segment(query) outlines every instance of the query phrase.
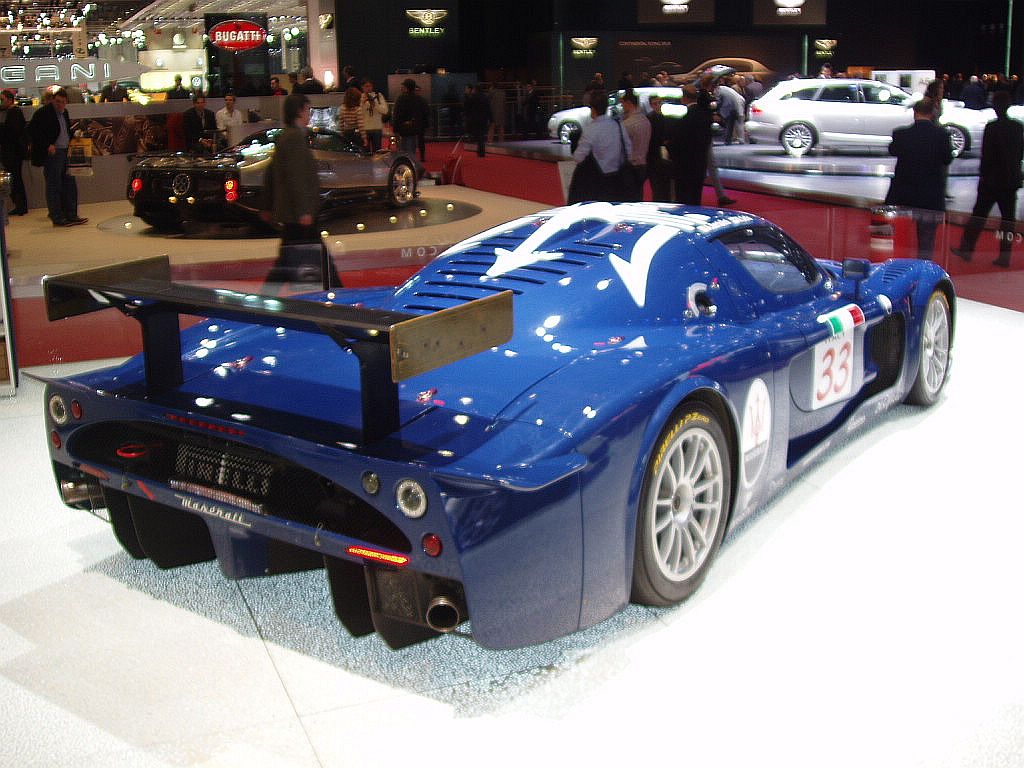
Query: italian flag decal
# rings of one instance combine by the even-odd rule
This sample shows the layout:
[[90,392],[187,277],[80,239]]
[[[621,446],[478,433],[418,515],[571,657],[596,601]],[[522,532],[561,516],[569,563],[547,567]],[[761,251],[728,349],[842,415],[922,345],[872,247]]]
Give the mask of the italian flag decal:
[[855,304],[849,304],[837,310],[818,316],[816,321],[826,324],[830,329],[832,336],[837,336],[864,323],[866,319],[861,308]]

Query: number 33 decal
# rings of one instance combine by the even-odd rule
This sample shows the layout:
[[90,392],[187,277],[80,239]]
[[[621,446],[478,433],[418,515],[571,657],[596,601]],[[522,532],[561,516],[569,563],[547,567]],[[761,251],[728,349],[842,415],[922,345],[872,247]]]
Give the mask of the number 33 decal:
[[852,363],[854,344],[853,331],[851,330],[816,345],[814,372],[815,393],[812,408],[817,409],[848,398],[853,394],[853,372]]

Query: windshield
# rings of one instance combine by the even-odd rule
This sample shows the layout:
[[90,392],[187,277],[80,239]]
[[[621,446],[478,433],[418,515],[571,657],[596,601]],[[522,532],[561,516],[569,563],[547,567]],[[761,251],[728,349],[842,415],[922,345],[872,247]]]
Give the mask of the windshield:
[[267,153],[272,151],[277,138],[282,129],[277,128],[261,132],[248,137],[230,150],[239,153],[246,157],[257,154]]

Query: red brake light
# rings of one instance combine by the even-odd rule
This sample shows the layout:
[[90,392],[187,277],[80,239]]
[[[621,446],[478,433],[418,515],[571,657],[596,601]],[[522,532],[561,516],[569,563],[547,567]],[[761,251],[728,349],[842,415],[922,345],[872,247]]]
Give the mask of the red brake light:
[[410,558],[407,556],[360,546],[350,546],[347,550],[348,554],[370,560],[373,560],[397,566],[403,566],[407,564]]
[[73,417],[77,420],[81,419],[83,416],[83,409],[79,401],[75,400],[72,400],[71,407],[71,412]]
[[144,184],[141,178],[136,177],[131,180],[130,187],[131,193],[133,196],[138,193],[143,189]]
[[443,550],[443,545],[442,541],[438,535],[432,533],[428,533],[422,537],[422,546],[424,553],[431,557],[439,557]]
[[752,104],[750,108],[750,111],[752,115],[758,115],[762,113],[762,110],[754,104]]
[[225,191],[232,191],[237,189],[237,181],[233,180],[227,180],[224,184]]

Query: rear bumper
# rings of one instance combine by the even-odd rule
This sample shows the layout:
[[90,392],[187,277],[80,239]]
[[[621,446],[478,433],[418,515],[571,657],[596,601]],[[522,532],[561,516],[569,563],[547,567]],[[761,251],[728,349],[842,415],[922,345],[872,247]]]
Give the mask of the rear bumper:
[[[226,432],[236,427],[199,414],[151,412],[126,417],[126,409],[139,410],[129,399],[55,382],[48,390],[77,401],[89,420],[49,427],[61,438],[50,446],[55,477],[69,506],[90,510],[108,518],[119,541],[130,554],[168,568],[216,558],[228,579],[326,567],[336,614],[354,636],[376,631],[394,648],[428,639],[471,618],[474,640],[488,648],[520,647],[560,637],[578,629],[582,583],[582,520],[578,473],[572,472],[543,487],[523,492],[480,479],[437,475],[421,467],[246,426],[244,435]],[[395,488],[406,477],[419,481],[429,497],[427,514],[417,519],[406,518],[395,505]],[[284,494],[257,489],[268,465],[287,474]],[[439,556],[428,555],[423,544],[427,535],[437,535],[444,547]],[[377,474],[379,493],[367,493],[363,479],[368,471]],[[145,445],[141,461],[124,446]]]

